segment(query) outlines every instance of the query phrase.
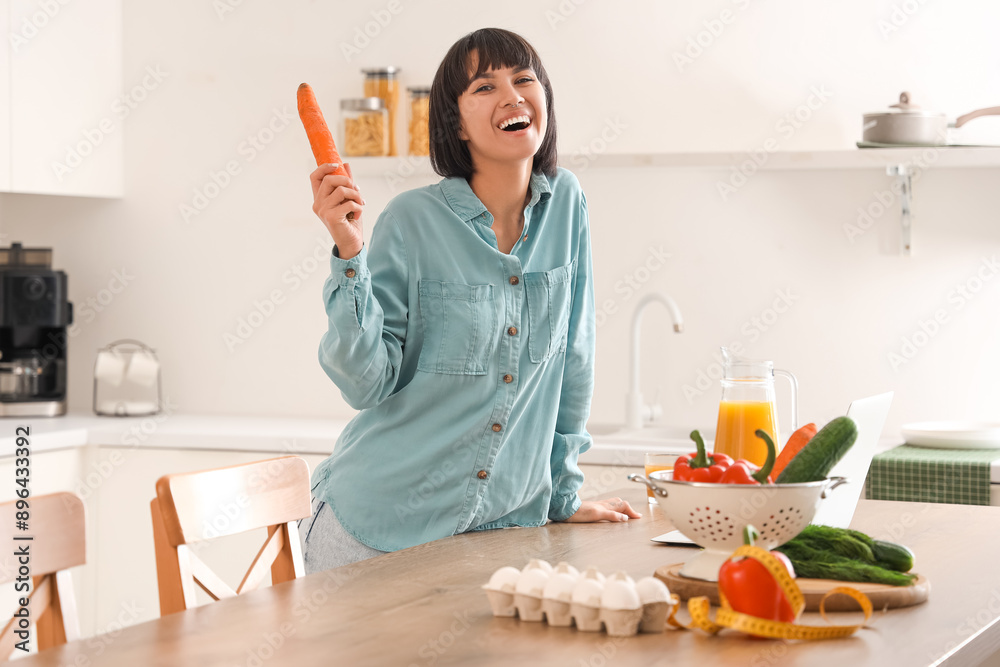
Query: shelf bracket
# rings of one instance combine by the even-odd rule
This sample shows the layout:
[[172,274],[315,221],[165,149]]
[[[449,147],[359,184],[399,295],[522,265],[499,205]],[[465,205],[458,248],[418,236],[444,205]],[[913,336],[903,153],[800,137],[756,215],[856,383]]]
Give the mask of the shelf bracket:
[[910,257],[912,249],[912,178],[913,170],[907,163],[887,166],[887,175],[896,176],[901,202],[902,254]]

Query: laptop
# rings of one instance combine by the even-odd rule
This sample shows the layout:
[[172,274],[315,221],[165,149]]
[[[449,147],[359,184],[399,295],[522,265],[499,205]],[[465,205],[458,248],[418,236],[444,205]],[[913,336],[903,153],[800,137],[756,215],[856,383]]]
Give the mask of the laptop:
[[[858,436],[856,442],[831,471],[830,476],[841,476],[847,478],[847,482],[830,491],[829,496],[821,502],[811,523],[843,528],[849,527],[864,488],[869,468],[877,447],[893,396],[892,391],[851,402],[847,414],[858,426]],[[651,541],[681,546],[699,546],[676,530],[653,538]]]

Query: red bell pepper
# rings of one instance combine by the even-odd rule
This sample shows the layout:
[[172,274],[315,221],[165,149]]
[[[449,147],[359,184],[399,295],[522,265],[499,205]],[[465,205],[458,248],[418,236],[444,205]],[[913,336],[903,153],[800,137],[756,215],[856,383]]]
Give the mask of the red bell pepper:
[[[791,605],[771,573],[759,562],[751,558],[744,557],[736,560],[727,560],[719,570],[719,590],[725,596],[733,610],[761,619],[792,623],[796,620],[796,615]],[[770,554],[774,556],[784,565],[791,577],[795,577],[794,569],[788,558],[780,552],[771,550]],[[744,544],[752,545],[759,534],[753,526],[747,525],[744,531]]]
[[707,455],[704,442],[699,432],[695,430],[689,435],[697,447],[697,451],[690,454],[678,457],[674,464],[673,479],[677,481],[708,482],[719,482],[725,471],[732,465],[733,461],[727,454],[715,454]]
[[724,484],[757,484],[755,485],[774,483],[769,475],[775,463],[776,457],[776,450],[773,441],[765,431],[759,429],[755,431],[755,435],[764,440],[768,450],[767,458],[762,468],[758,469],[755,465],[744,459],[738,460],[729,467],[718,481]]

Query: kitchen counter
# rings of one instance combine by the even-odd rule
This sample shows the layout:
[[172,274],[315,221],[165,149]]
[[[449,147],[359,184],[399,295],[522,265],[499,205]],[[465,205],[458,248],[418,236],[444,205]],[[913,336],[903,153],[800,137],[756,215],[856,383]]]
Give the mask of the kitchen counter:
[[[976,665],[1000,649],[1000,571],[995,566],[995,548],[984,548],[984,538],[1000,533],[1000,512],[985,507],[861,501],[852,526],[876,537],[896,539],[916,551],[918,570],[932,582],[930,600],[922,605],[875,614],[870,626],[849,638],[814,642],[759,641],[726,630],[715,638],[698,631],[676,631],[623,638],[493,616],[482,586],[501,565],[523,567],[531,557],[568,562],[582,569],[592,564],[607,574],[623,569],[635,579],[652,573],[657,567],[686,560],[694,552],[648,541],[672,527],[657,506],[647,509],[644,518],[623,524],[561,524],[463,534],[408,549],[126,628],[106,644],[84,639],[23,660],[24,667],[100,664],[104,666],[260,664],[295,666],[330,663],[357,665],[661,665],[685,664],[830,666],[857,665]],[[627,485],[613,492],[636,505],[645,506],[643,486]],[[835,623],[857,623],[860,613],[832,614]],[[818,613],[805,614],[803,624],[823,625]]]

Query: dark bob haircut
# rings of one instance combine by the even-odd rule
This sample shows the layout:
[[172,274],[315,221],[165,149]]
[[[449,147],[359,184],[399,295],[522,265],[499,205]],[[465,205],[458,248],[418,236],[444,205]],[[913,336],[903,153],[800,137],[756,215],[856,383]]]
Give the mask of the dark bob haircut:
[[[546,135],[533,160],[532,171],[555,177],[557,167],[556,128],[552,88],[547,74],[535,49],[519,35],[503,29],[484,28],[465,35],[450,48],[438,69],[431,87],[429,106],[430,159],[435,172],[444,177],[472,177],[474,166],[466,143],[459,138],[460,118],[458,99],[467,89],[472,80],[491,69],[514,68],[531,68],[545,91],[547,111]],[[478,55],[477,70],[470,77],[469,68],[473,51]]]

